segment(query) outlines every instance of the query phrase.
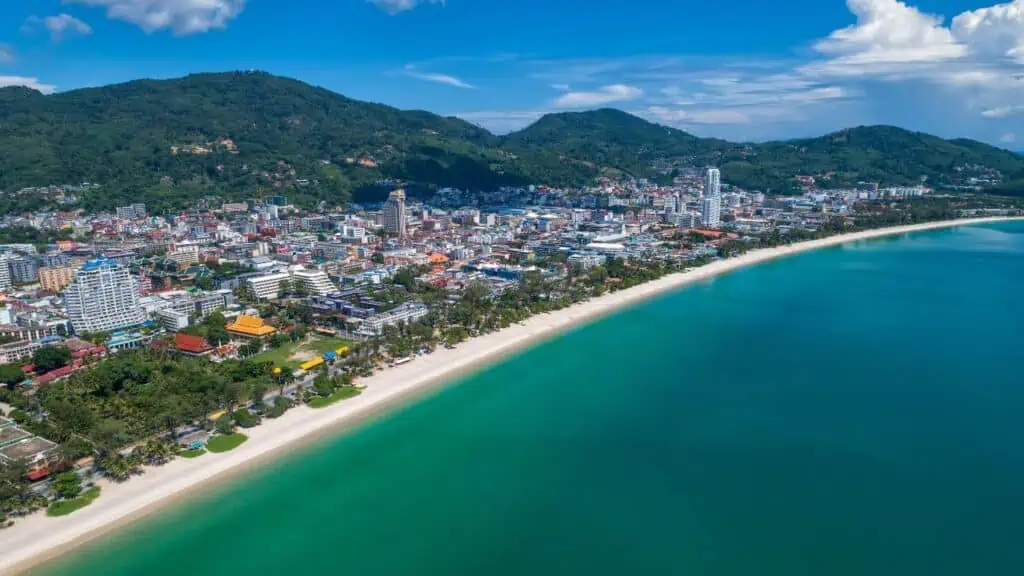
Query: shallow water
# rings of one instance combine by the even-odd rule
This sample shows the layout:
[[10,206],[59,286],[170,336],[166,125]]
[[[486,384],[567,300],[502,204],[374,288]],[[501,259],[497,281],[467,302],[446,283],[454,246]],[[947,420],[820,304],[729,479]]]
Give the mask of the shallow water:
[[568,333],[357,431],[311,446],[250,477],[225,486],[36,571],[43,574],[108,575],[343,574],[373,575],[664,574],[741,576],[1024,575],[1024,390],[1020,370],[1024,340],[1024,224],[1010,223],[918,234],[827,249],[750,268],[665,296]]

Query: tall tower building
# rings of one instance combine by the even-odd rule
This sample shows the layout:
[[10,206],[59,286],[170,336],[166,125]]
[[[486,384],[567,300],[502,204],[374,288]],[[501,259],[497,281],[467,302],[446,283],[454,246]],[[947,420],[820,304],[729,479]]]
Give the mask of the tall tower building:
[[705,178],[704,196],[721,197],[720,178],[720,171],[714,167],[707,170]]
[[388,199],[384,205],[384,226],[387,231],[396,233],[403,239],[406,235],[406,225],[405,194],[403,190],[399,189],[391,192]]
[[145,321],[144,311],[138,305],[138,297],[136,281],[130,274],[128,268],[120,267],[113,261],[101,258],[87,263],[76,272],[74,280],[67,287],[64,292],[65,308],[75,332],[107,332],[139,325]]
[[9,290],[12,286],[12,281],[9,270],[8,263],[9,257],[5,254],[0,257],[0,291]]
[[702,211],[702,224],[707,227],[716,228],[720,226],[720,218],[721,200],[720,196],[705,196],[703,200]]

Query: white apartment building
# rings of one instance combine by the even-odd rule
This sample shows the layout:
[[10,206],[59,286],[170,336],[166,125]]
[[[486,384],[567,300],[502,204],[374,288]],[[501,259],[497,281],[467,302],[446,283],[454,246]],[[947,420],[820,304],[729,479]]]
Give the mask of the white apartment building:
[[707,170],[705,177],[704,196],[720,197],[720,171],[714,167]]
[[340,231],[343,239],[362,243],[366,241],[366,229],[359,226],[351,226],[346,224],[340,225]]
[[426,316],[429,312],[428,308],[423,304],[419,303],[405,303],[389,311],[374,315],[364,320],[360,326],[358,333],[369,336],[381,335],[385,326],[389,326],[396,325],[402,322],[409,323],[417,320]]
[[139,325],[145,321],[144,311],[138,304],[138,290],[135,279],[131,276],[127,268],[119,267],[115,262],[105,259],[98,259],[89,262],[76,272],[75,279],[67,287],[64,292],[66,312],[75,332],[107,332]]
[[720,196],[706,196],[703,200],[702,213],[702,224],[707,227],[716,228],[720,226],[720,222],[721,200]]
[[315,270],[298,270],[292,273],[292,281],[301,282],[305,293],[309,295],[326,295],[337,291],[337,287],[331,282],[326,272]]
[[6,344],[0,345],[0,363],[7,364],[17,362],[24,359],[31,358],[35,351],[44,346],[39,340],[20,340]]
[[0,291],[3,291],[11,289],[12,285],[7,259],[7,254],[0,256]]
[[251,295],[258,299],[277,299],[280,295],[280,286],[282,281],[290,281],[291,276],[288,272],[274,274],[246,279],[246,284]]
[[169,331],[176,332],[188,328],[190,321],[190,315],[170,308],[158,312],[156,316],[162,326]]

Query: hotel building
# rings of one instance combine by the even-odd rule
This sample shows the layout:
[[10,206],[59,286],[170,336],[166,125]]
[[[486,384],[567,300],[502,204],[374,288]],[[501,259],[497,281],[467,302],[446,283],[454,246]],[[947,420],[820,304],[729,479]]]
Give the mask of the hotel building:
[[107,259],[98,259],[89,262],[76,272],[74,280],[68,285],[64,292],[66,312],[75,332],[108,332],[142,324],[145,320],[144,312],[138,304],[138,299],[136,282],[127,269],[119,266]]

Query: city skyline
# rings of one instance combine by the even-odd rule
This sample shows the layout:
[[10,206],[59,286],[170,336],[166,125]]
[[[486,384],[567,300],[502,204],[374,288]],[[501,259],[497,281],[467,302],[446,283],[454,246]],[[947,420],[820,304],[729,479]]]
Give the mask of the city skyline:
[[263,1],[42,0],[11,8],[0,31],[0,85],[20,84],[51,92],[147,77],[167,78],[195,72],[254,68],[294,77],[353,97],[461,117],[499,133],[523,127],[546,113],[611,106],[703,136],[756,140],[809,136],[859,124],[892,124],[945,136],[972,137],[1012,149],[1024,147],[1024,108],[1018,101],[1024,82],[1024,0],[1000,3],[982,0],[856,0],[800,1],[785,13],[747,0],[727,0],[714,6],[677,6],[663,0],[595,7],[576,0],[552,4],[534,0],[515,2],[382,0],[331,2],[299,0],[286,13]]

